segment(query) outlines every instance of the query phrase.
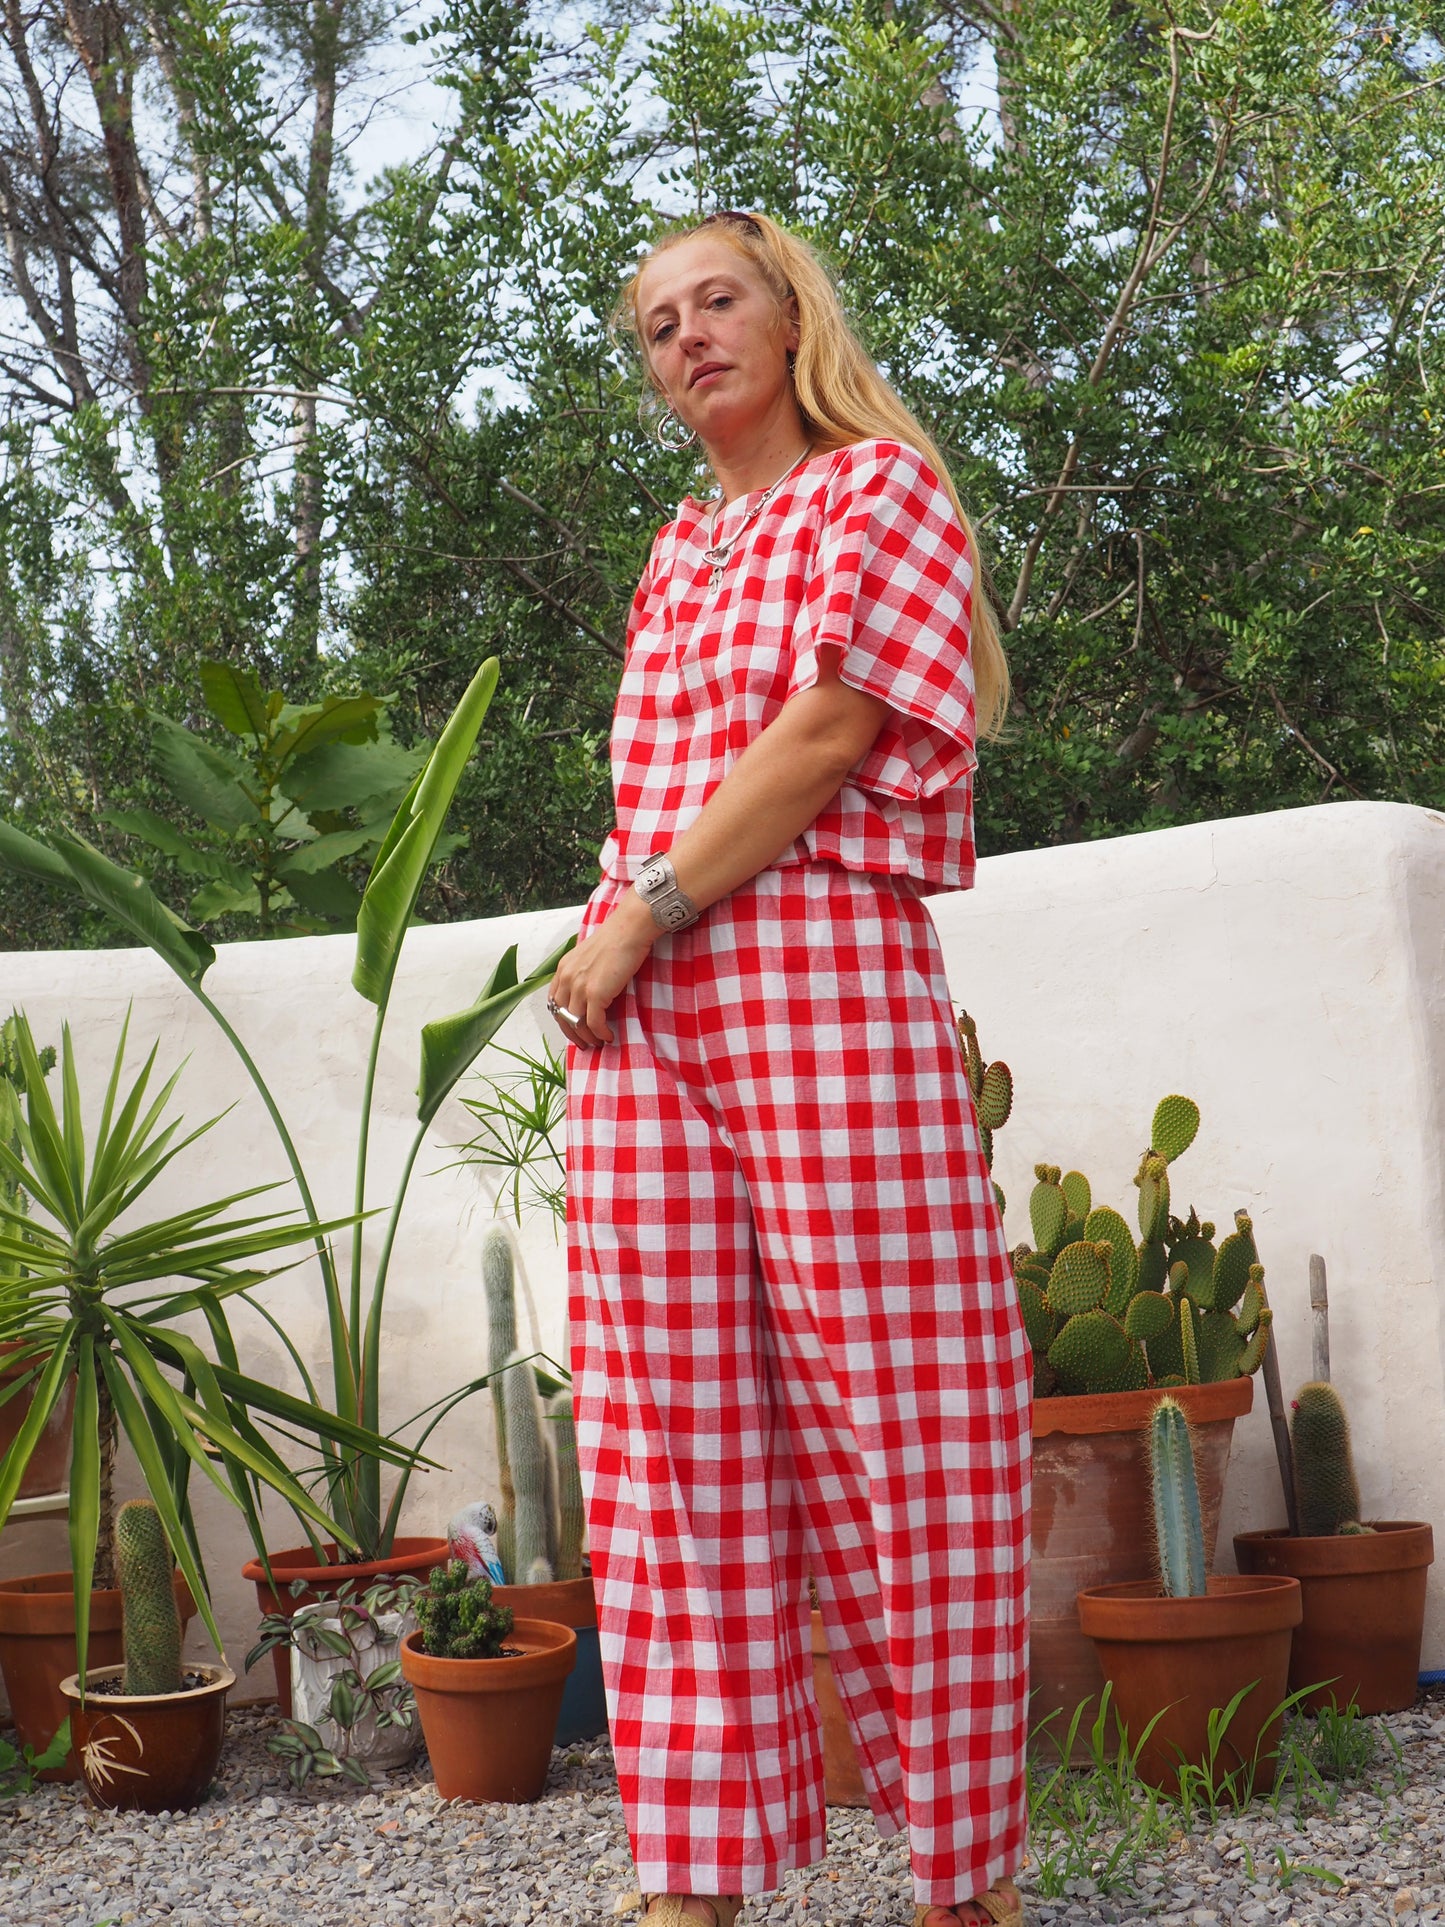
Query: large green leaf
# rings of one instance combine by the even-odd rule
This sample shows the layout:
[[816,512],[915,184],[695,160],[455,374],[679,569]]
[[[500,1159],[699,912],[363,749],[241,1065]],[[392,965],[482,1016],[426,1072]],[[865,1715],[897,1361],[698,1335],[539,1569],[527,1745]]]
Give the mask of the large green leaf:
[[212,852],[196,846],[186,835],[167,820],[147,807],[127,810],[105,810],[100,812],[101,820],[126,833],[137,836],[173,859],[183,872],[227,882],[239,889],[250,883],[249,873],[241,866]]
[[0,821],[0,863],[13,872],[28,879],[74,891],[75,879],[65,862],[46,845]]
[[249,786],[253,779],[245,764],[233,754],[211,744],[182,725],[160,715],[153,715],[152,754],[157,769],[178,799],[216,828],[230,830],[247,828],[257,823],[258,808]]
[[209,711],[229,732],[238,737],[264,740],[268,732],[271,708],[255,670],[228,661],[208,660],[201,663],[199,671],[204,700]]
[[270,747],[272,754],[279,760],[302,757],[330,742],[337,741],[359,744],[375,738],[378,717],[384,713],[387,699],[368,694],[350,696],[327,696],[321,703],[302,706],[284,705],[279,716],[279,726]]
[[482,664],[450,717],[413,789],[400,807],[375,862],[357,921],[357,948],[352,982],[368,1001],[380,1004],[388,992],[400,951],[433,850],[497,684],[500,666],[494,657]]
[[211,945],[162,903],[142,878],[120,868],[87,843],[71,836],[55,835],[56,848],[86,898],[150,948],[186,982],[197,987],[216,958]]
[[408,791],[426,762],[428,745],[405,749],[385,733],[374,742],[355,744],[333,741],[292,759],[287,770],[287,787],[294,800],[308,812],[361,808],[377,799],[398,799]]
[[516,973],[516,945],[511,946],[497,965],[476,1003],[467,1009],[428,1024],[422,1028],[418,1118],[429,1123],[442,1102],[510,1014],[537,989],[549,982],[559,962],[577,942],[575,934],[550,954],[527,978],[519,980]]

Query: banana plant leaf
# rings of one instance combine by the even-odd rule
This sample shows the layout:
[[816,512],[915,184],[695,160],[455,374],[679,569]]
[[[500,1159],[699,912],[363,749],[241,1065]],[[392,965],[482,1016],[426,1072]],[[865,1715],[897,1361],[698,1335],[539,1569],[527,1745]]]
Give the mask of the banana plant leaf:
[[556,949],[524,979],[517,978],[517,946],[511,946],[499,961],[476,1002],[467,1009],[426,1025],[422,1031],[418,1118],[429,1123],[443,1101],[510,1014],[536,990],[550,981],[560,961],[577,943],[574,934]]
[[469,758],[498,681],[499,663],[492,657],[481,665],[443,730],[425,766],[400,807],[377,856],[363,899],[357,923],[357,948],[352,980],[355,988],[372,1003],[384,1004],[422,883],[458,783]]

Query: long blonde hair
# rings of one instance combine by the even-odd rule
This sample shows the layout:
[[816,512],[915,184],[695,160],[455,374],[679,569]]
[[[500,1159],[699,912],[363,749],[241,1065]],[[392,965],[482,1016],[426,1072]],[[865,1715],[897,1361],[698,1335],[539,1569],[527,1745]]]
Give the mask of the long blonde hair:
[[974,568],[971,644],[980,735],[992,738],[1000,733],[1009,700],[1008,669],[974,531],[938,447],[877,369],[845,315],[831,277],[812,247],[762,214],[726,212],[668,234],[650,251],[623,289],[615,320],[637,343],[649,383],[660,392],[637,315],[637,292],[643,270],[658,254],[701,233],[715,234],[752,263],[782,311],[790,298],[796,301],[800,328],[793,373],[796,400],[814,450],[827,453],[871,438],[896,439],[922,454],[949,495],[965,531]]

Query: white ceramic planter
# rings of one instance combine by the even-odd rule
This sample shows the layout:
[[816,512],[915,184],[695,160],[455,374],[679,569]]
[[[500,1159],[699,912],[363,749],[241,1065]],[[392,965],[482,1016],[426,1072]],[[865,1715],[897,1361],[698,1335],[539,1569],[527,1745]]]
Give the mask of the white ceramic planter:
[[[345,1735],[334,1722],[320,1718],[334,1678],[350,1664],[346,1658],[324,1652],[312,1658],[294,1644],[291,1651],[292,1718],[316,1727],[328,1748],[339,1754],[343,1750],[375,1771],[386,1771],[411,1761],[420,1742],[420,1723],[414,1716],[410,1726],[387,1725],[378,1730],[373,1715],[363,1716]],[[401,1641],[416,1625],[413,1614],[390,1613],[379,1615],[370,1640],[358,1633],[356,1670],[363,1680],[380,1667],[399,1658]],[[322,1626],[338,1630],[340,1621],[330,1616],[317,1619]]]

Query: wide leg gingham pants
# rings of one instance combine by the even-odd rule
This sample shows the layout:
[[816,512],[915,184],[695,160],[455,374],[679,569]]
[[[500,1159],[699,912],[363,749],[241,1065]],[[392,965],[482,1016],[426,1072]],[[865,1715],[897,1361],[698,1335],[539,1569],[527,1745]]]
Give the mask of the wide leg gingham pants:
[[[960,1901],[1020,1866],[1024,1848],[1030,1361],[963,1069],[935,929],[910,884],[821,863],[762,872],[684,932],[663,939],[610,1015],[617,1043],[571,1054],[568,1089],[571,1304],[578,1434],[616,1767],[641,1887],[655,1892],[760,1893],[825,1851],[821,1740],[811,1683],[807,1579],[814,1577],[836,1675],[880,1832],[908,1826],[917,1900]],[[588,911],[595,924],[619,891],[605,883]]]

